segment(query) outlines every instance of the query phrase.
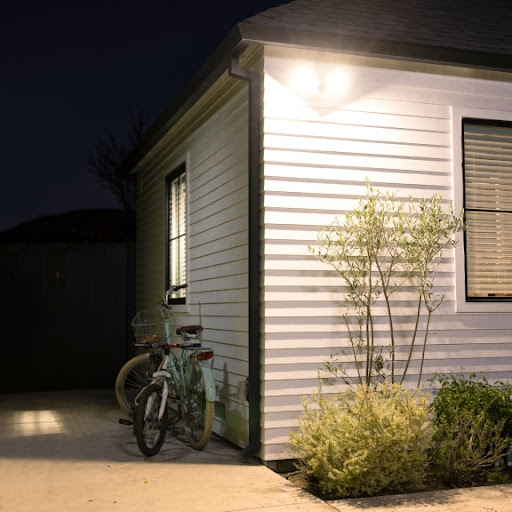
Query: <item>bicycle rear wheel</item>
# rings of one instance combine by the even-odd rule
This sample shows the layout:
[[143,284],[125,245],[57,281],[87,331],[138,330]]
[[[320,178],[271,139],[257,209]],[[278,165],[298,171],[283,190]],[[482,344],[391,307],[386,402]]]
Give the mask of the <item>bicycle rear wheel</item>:
[[160,419],[159,416],[160,408],[162,401],[162,385],[155,383],[146,387],[139,397],[136,409],[134,424],[134,431],[138,446],[141,452],[147,456],[153,456],[159,452],[165,439],[168,423],[168,411],[167,404]]
[[116,379],[115,388],[116,398],[121,409],[130,416],[134,414],[135,408],[135,399],[144,387],[149,383],[161,360],[161,353],[145,353],[134,357],[126,362],[120,370]]
[[190,359],[188,364],[192,365],[186,369],[186,379],[184,393],[182,400],[182,414],[185,431],[188,440],[191,446],[197,450],[201,450],[206,446],[210,439],[212,433],[214,416],[214,403],[206,399],[205,383],[203,375],[203,370],[197,359]]

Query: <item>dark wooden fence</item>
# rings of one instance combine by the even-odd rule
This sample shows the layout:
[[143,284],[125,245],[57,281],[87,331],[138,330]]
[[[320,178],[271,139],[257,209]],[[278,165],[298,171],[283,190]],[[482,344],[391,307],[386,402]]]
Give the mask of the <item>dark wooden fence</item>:
[[0,362],[0,393],[23,391],[106,388],[114,386],[117,372],[126,359],[132,342],[130,323],[134,313],[134,244],[124,243],[104,244],[0,244],[1,315],[0,336],[1,343]]

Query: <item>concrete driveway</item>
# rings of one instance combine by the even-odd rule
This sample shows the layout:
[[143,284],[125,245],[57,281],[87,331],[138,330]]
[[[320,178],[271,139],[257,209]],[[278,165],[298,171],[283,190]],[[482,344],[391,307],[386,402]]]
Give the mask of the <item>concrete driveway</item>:
[[169,437],[158,455],[147,459],[139,451],[131,428],[118,423],[120,413],[112,390],[0,395],[0,512],[80,512],[115,511],[130,512],[153,511],[219,512],[264,510],[274,512],[333,511],[327,504],[292,485],[281,476],[254,460],[244,460],[240,450],[217,438],[212,439],[204,451],[198,452],[174,437]]
[[65,512],[131,511],[240,512],[259,511],[278,512],[512,512],[512,485],[498,486],[356,500],[340,500],[325,502],[301,490],[257,461],[244,459],[239,449],[217,438],[212,439],[204,451],[196,452],[183,441],[170,436],[157,456],[147,459],[139,452],[131,428],[117,423],[120,414],[112,390],[42,393],[0,394],[0,512]]

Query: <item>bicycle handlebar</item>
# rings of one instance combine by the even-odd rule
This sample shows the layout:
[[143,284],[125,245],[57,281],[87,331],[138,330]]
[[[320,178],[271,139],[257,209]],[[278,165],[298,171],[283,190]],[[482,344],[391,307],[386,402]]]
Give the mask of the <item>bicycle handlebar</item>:
[[166,294],[179,291],[181,289],[187,288],[188,286],[188,284],[183,284],[179,285],[172,285],[170,289],[166,291]]
[[179,285],[173,285],[167,290],[166,291],[164,295],[164,299],[165,300],[161,301],[167,304],[171,293],[175,293],[180,290],[188,287],[188,284],[183,284]]

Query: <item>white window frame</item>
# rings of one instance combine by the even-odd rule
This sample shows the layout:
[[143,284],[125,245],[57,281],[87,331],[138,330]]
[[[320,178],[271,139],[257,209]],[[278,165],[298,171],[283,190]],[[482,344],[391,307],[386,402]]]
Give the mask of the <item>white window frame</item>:
[[[460,211],[463,207],[464,184],[463,167],[462,119],[467,118],[512,122],[512,112],[508,111],[467,108],[452,108],[452,115],[454,184],[454,207],[456,212]],[[455,252],[455,277],[456,311],[464,313],[508,313],[512,312],[512,302],[500,301],[466,301],[466,272],[463,233],[458,233],[457,238],[458,243]]]

